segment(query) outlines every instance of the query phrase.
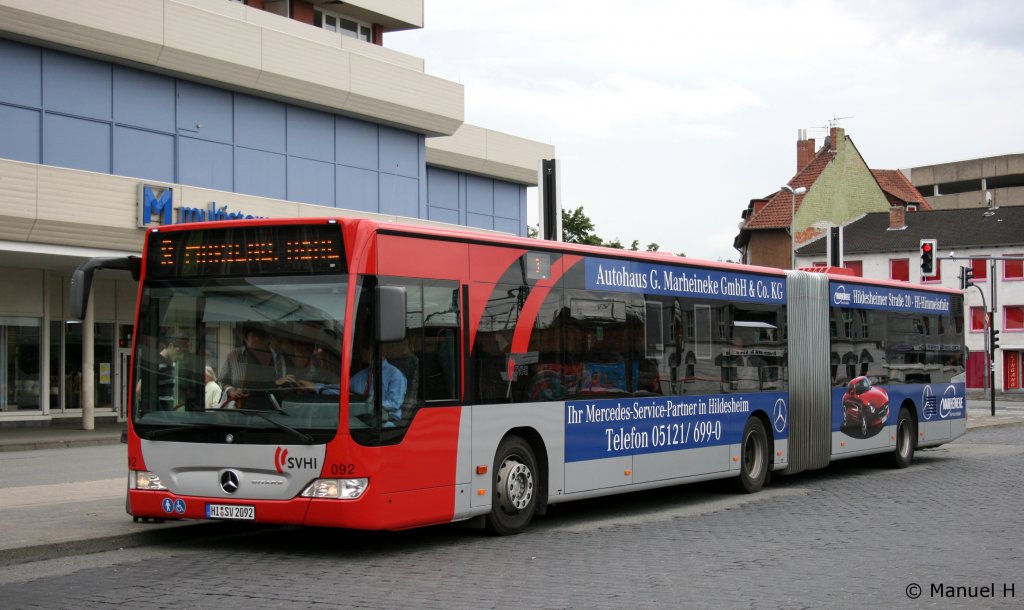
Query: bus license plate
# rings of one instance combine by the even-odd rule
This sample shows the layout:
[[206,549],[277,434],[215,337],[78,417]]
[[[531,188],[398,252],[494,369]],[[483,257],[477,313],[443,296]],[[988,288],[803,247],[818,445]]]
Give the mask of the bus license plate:
[[208,504],[206,507],[206,518],[212,519],[255,520],[255,507],[251,505],[232,505]]

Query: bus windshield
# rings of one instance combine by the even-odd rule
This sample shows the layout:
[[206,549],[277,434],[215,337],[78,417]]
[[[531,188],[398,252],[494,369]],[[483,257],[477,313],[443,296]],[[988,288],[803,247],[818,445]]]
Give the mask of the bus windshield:
[[325,387],[338,387],[341,363],[340,352],[348,280],[343,274],[323,275],[182,279],[148,281],[142,290],[135,358],[135,396],[132,421],[141,437],[190,442],[222,441],[230,433],[234,443],[326,442],[338,431],[339,393],[317,391]]

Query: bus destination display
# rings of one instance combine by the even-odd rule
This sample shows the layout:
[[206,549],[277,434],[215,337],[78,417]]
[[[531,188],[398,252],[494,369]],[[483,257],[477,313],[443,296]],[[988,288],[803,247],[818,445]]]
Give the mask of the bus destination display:
[[262,274],[342,272],[343,266],[340,232],[337,225],[317,226],[305,226],[254,227],[157,234],[151,238],[149,256],[149,274],[155,277],[179,277],[230,276]]

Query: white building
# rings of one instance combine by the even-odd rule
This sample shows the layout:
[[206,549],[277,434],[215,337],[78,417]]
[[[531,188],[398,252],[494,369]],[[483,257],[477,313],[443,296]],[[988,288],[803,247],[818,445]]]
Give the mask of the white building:
[[[103,274],[94,285],[93,317],[79,325],[68,319],[67,296],[70,271],[87,258],[139,253],[146,225],[224,217],[363,215],[420,222],[442,222],[526,235],[526,188],[536,186],[539,160],[555,156],[552,146],[464,123],[464,86],[426,74],[423,59],[387,49],[383,41],[392,32],[423,27],[423,0],[246,0],[114,0],[69,2],[65,0],[0,0],[0,426],[78,424],[87,410],[100,418],[123,417],[126,372],[137,286],[127,275]],[[96,362],[91,384],[82,382],[86,355]]]
[[[960,289],[960,266],[971,267],[977,288],[970,287],[965,293],[966,344],[969,354],[967,365],[967,383],[969,390],[987,387],[986,318],[994,302],[993,327],[1000,332],[995,360],[995,387],[998,392],[1013,393],[1022,391],[1021,370],[1024,347],[1024,260],[989,260],[993,257],[1024,256],[1024,207],[1016,206],[991,208],[954,209],[903,213],[902,207],[896,206],[888,213],[866,214],[843,227],[842,248],[843,265],[862,277]],[[824,266],[826,261],[826,239],[822,238],[797,250],[797,267]],[[938,243],[936,262],[939,275],[934,278],[922,279],[920,267],[920,243],[921,239],[936,239]]]

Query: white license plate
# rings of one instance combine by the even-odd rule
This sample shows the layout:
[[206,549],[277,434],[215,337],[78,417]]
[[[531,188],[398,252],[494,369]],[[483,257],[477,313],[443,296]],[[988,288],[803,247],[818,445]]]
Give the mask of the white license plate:
[[255,520],[255,507],[251,505],[234,505],[206,504],[206,517],[210,519],[222,519],[251,520]]

